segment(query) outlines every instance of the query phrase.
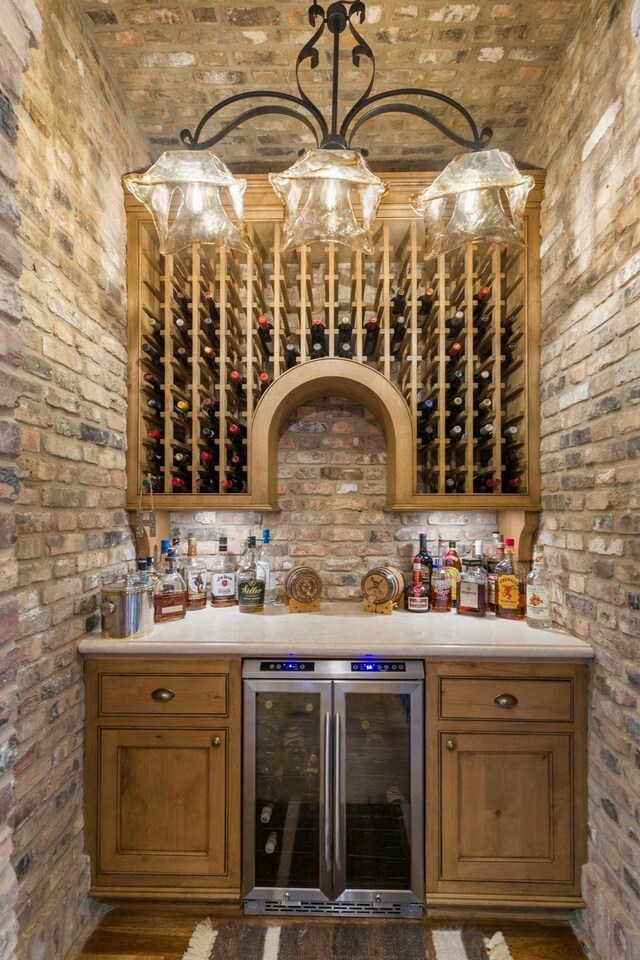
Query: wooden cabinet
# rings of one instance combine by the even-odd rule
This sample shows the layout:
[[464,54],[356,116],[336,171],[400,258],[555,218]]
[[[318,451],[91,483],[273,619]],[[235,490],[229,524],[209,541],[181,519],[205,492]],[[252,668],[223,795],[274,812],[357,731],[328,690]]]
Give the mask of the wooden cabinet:
[[87,724],[86,763],[87,833],[92,859],[92,893],[102,896],[190,899],[199,897],[227,899],[239,896],[240,662],[225,660],[88,660],[86,667]]
[[585,749],[586,717],[585,702],[586,666],[560,664],[519,664],[509,663],[427,663],[427,817],[429,842],[427,847],[428,903],[563,906],[580,905],[580,867],[585,857]]

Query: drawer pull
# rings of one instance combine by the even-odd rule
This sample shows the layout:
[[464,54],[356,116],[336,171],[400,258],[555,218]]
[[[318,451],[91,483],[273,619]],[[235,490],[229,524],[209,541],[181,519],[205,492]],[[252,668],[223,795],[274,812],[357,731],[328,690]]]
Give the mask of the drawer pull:
[[498,706],[505,709],[511,709],[518,705],[518,698],[512,694],[507,693],[494,697],[494,703]]
[[447,740],[446,743],[446,749],[449,751],[455,751],[456,747],[456,742],[453,740]]
[[162,703],[169,702],[176,696],[172,690],[165,688],[157,688],[151,693],[151,697],[156,701]]
[[222,740],[221,742],[221,738],[216,736],[216,737],[212,739],[212,746],[216,748],[221,746]]

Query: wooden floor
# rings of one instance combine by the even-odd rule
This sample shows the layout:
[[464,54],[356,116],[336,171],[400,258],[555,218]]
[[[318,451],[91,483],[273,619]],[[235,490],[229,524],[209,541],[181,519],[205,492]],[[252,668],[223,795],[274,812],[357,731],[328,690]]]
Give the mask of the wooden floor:
[[[107,915],[89,939],[81,953],[75,955],[77,960],[181,960],[195,924],[208,915],[214,920],[242,920],[251,924],[253,919],[244,918],[237,907],[214,906],[164,907],[156,903],[143,906],[117,907]],[[481,918],[469,917],[464,920],[476,923],[489,937],[499,930],[503,932],[515,960],[584,960],[584,954],[569,927],[554,920],[543,921]],[[270,922],[300,922],[300,919],[283,921],[279,918],[271,917]],[[438,917],[435,923],[446,922]]]

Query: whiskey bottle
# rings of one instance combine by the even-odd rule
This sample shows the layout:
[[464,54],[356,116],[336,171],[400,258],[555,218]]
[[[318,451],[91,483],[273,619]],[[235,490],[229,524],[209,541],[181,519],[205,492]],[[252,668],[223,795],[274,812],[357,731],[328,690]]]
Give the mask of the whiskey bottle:
[[428,581],[424,580],[422,574],[422,565],[420,553],[413,558],[413,578],[412,583],[408,585],[405,591],[405,607],[408,612],[423,613],[429,612],[429,608],[430,590]]
[[214,557],[211,574],[211,606],[216,607],[222,607],[233,606],[237,604],[236,593],[236,573],[228,552],[227,537],[222,534],[219,538],[218,554]]
[[426,533],[421,533],[419,536],[419,550],[417,555],[420,559],[421,567],[421,576],[423,581],[430,585],[433,567],[433,559],[428,551],[427,542],[427,537]]
[[450,612],[452,603],[452,581],[438,558],[434,558],[433,563],[433,570],[430,591],[430,606],[432,612]]
[[458,585],[458,591],[457,614],[479,617],[485,617],[487,610],[487,574],[482,565],[482,560],[478,557],[467,562],[467,569],[460,574]]
[[186,585],[181,575],[176,570],[176,552],[174,548],[168,548],[164,565],[160,573],[154,592],[154,622],[159,623],[182,619],[186,616]]
[[264,595],[265,585],[257,566],[255,551],[255,537],[250,535],[247,539],[247,549],[240,564],[237,575],[239,612],[244,613],[261,613],[264,608]]
[[495,611],[497,616],[504,619],[519,620],[525,619],[525,592],[522,580],[517,571],[514,558],[514,539],[505,537],[505,556],[500,562],[496,564],[494,572],[496,577],[495,598]]
[[526,618],[528,626],[539,629],[552,629],[553,625],[551,616],[549,580],[546,573],[543,547],[537,546],[533,554],[533,567],[526,580]]
[[457,602],[457,593],[458,579],[462,569],[462,565],[456,549],[456,540],[448,540],[448,549],[443,558],[443,565],[451,580],[452,588],[451,603],[454,608]]
[[188,553],[183,565],[182,574],[186,584],[187,594],[187,609],[201,609],[207,606],[207,569],[204,563],[197,557],[197,539],[189,537],[188,542]]

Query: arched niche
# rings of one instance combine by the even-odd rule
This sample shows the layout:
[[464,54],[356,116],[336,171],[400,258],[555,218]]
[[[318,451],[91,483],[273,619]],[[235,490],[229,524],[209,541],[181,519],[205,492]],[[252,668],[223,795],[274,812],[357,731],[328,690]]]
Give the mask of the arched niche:
[[298,408],[320,398],[336,397],[352,400],[367,408],[377,419],[384,433],[387,452],[387,508],[410,504],[414,497],[415,449],[411,414],[399,390],[375,369],[350,360],[324,358],[297,366],[277,378],[259,401],[254,411],[249,440],[250,486],[252,506],[275,509],[278,505],[278,441],[286,423]]

